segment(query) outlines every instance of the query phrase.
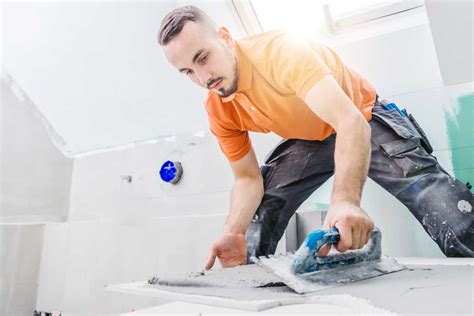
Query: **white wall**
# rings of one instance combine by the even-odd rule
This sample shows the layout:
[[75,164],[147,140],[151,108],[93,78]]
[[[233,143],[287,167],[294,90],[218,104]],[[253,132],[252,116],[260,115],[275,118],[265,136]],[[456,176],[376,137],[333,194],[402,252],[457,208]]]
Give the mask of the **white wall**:
[[0,109],[0,250],[0,315],[31,315],[36,305],[39,266],[43,244],[43,235],[44,225],[35,223],[65,221],[68,215],[73,160],[64,156],[56,147],[50,137],[55,135],[41,114],[16,84],[11,76],[4,71],[0,81],[0,92],[1,96]]
[[39,224],[21,225],[0,223],[0,298],[0,314],[6,316],[31,316],[35,308],[36,304],[40,262],[43,244],[44,224]]
[[453,85],[473,81],[474,69],[474,64],[473,60],[474,52],[474,36],[473,25],[474,5],[473,1],[461,0],[446,1],[440,0],[425,0],[425,4],[430,23],[438,58],[440,68],[442,72],[444,85]]
[[26,222],[63,221],[67,218],[69,205],[70,182],[72,173],[73,160],[65,157],[56,147],[50,138],[49,134],[54,133],[49,128],[43,117],[29,99],[22,92],[8,73],[4,72],[1,82],[0,125],[1,130],[0,149],[1,154],[0,167],[0,222]]

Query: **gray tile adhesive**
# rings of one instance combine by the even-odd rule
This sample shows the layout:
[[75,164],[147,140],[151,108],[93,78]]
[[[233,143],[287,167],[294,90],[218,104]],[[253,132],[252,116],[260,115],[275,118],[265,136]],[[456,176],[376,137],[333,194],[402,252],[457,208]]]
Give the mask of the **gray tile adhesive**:
[[147,286],[161,290],[185,294],[192,294],[216,297],[230,298],[238,300],[255,301],[267,299],[281,299],[301,296],[281,282],[280,278],[266,271],[256,264],[247,265],[230,268],[211,270],[203,272],[196,272],[170,275],[166,276],[154,277],[149,280]]
[[[275,312],[295,312],[294,305],[302,304],[311,308],[311,312],[323,313],[327,312],[390,315],[396,315],[384,309],[372,305],[369,300],[343,294],[321,296],[312,294],[304,295],[298,294],[279,282],[275,283],[275,279],[261,268],[255,265],[238,267],[212,271],[208,273],[196,273],[182,274],[186,281],[180,277],[152,278],[147,284],[139,283],[127,285],[127,293],[142,294],[166,298],[173,300],[231,308],[236,310],[263,311],[270,309],[270,314],[276,308]],[[281,307],[289,307],[289,309],[278,310]],[[140,288],[155,292],[144,292]],[[190,282],[187,278],[196,280]]]
[[438,314],[451,315],[455,314],[474,315],[474,283],[472,282],[474,274],[474,261],[470,259],[453,262],[454,259],[440,258],[439,260],[428,264],[422,259],[403,261],[407,268],[399,272],[386,274],[377,277],[341,285],[310,293],[298,294],[281,282],[279,277],[275,276],[257,265],[251,265],[193,273],[170,274],[152,278],[147,282],[136,282],[125,284],[107,286],[108,290],[163,298],[171,300],[225,307],[239,310],[262,311],[280,306],[299,304],[327,304],[349,308],[351,313],[368,314],[423,314],[427,315]]

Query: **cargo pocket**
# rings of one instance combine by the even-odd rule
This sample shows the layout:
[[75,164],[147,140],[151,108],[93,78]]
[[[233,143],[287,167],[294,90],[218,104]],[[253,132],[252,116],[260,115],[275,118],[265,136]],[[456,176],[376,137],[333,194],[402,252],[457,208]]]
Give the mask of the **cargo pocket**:
[[412,128],[404,118],[400,116],[396,110],[389,110],[381,109],[378,107],[374,107],[372,114],[373,118],[377,121],[388,127],[392,130],[399,136],[405,139],[415,138],[418,134],[414,132]]
[[405,178],[417,175],[419,173],[424,170],[437,164],[436,158],[427,154],[425,150],[421,148],[418,142],[412,139],[400,139],[379,145],[382,149],[401,169]]

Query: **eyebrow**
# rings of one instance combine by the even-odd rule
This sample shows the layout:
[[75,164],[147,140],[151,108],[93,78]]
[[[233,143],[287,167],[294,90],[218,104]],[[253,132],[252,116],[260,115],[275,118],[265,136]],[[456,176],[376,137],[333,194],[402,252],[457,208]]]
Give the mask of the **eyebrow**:
[[[194,64],[199,57],[205,50],[203,49],[199,49],[194,55],[192,60],[193,64]],[[182,68],[178,70],[181,72],[183,72],[185,70],[189,70],[189,68]]]
[[192,62],[195,63],[198,58],[204,51],[204,49],[201,49],[199,50],[195,53],[193,57]]

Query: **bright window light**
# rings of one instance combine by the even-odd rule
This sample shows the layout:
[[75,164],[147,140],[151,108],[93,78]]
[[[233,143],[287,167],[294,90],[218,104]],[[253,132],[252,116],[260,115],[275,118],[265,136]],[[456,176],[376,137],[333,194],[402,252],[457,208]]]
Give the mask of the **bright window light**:
[[322,7],[323,1],[313,0],[250,0],[262,27],[266,31],[277,29],[285,29],[291,33],[305,37],[314,35],[324,26],[325,22]]
[[347,30],[364,23],[390,16],[423,6],[424,0],[338,0],[249,0],[264,31],[275,29],[285,29],[298,36],[308,37],[309,36],[318,36],[326,34],[334,34],[340,31]]
[[402,2],[401,0],[395,1],[366,0],[351,0],[353,1],[345,0],[339,0],[335,1],[326,1],[329,6],[333,17],[338,18],[343,17],[349,15],[360,13],[365,11],[373,9],[380,6],[384,6],[398,2]]
[[368,22],[391,16],[424,6],[424,0],[409,0],[405,1],[395,0],[390,1],[384,0],[355,0],[351,1],[345,0],[340,0],[338,1],[328,1],[325,5],[325,17],[328,26],[328,30],[332,33],[346,29]]

